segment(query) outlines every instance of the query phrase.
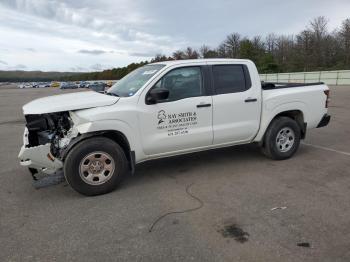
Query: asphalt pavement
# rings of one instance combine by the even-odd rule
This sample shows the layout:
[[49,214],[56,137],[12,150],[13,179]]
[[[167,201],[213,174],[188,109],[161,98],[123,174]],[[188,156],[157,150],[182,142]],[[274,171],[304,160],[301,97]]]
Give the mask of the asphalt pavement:
[[238,146],[147,162],[137,166],[135,175],[127,178],[117,190],[109,194],[95,197],[85,197],[75,192],[64,182],[53,186],[37,189],[33,187],[31,177],[27,170],[19,165],[17,157],[22,141],[24,122],[21,106],[35,98],[73,91],[53,89],[20,89],[1,86],[0,91],[0,179],[0,261],[270,261],[350,261],[350,95],[350,86],[331,87],[331,101],[330,112],[332,119],[328,127],[309,131],[306,139],[294,157],[284,161],[274,161],[264,157],[256,145]]

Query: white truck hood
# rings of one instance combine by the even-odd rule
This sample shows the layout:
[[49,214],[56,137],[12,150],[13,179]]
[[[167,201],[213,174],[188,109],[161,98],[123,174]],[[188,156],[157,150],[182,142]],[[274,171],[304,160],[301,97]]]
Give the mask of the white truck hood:
[[91,91],[86,92],[81,92],[51,96],[37,99],[24,105],[23,110],[24,115],[33,114],[41,114],[68,111],[104,106],[115,104],[119,99],[118,97],[111,96]]

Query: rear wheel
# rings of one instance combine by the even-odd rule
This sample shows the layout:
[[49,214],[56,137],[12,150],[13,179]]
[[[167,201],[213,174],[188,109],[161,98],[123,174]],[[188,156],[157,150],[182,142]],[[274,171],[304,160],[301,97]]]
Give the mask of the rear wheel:
[[112,191],[118,186],[127,172],[127,161],[123,149],[116,143],[108,138],[100,137],[95,137],[83,141],[73,148],[69,153],[66,159],[64,167],[64,173],[67,180],[73,189],[82,194],[90,196],[104,194]]
[[262,149],[263,153],[270,158],[277,160],[282,160],[287,159],[294,155],[298,148],[300,144],[301,132],[300,128],[296,121],[288,117],[279,117],[274,119],[266,132]]

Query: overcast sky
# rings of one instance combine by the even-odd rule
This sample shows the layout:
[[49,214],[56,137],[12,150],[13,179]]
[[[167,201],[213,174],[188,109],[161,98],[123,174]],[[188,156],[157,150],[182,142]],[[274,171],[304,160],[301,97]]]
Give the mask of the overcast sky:
[[215,48],[229,33],[238,32],[245,36],[261,35],[265,36],[271,32],[287,34],[299,33],[312,18],[323,15],[329,19],[329,30],[340,26],[342,20],[350,17],[350,0],[295,0],[291,1],[273,0],[171,0],[33,0],[0,0],[0,70],[12,70],[75,71],[93,71],[126,65],[130,63],[149,59],[158,53],[170,55],[176,50],[188,46],[199,47],[204,43]]

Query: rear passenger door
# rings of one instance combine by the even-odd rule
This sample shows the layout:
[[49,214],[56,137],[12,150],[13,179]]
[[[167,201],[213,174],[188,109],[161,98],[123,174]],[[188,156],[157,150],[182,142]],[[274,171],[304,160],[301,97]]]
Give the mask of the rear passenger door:
[[260,110],[261,101],[259,87],[252,85],[248,67],[242,64],[213,64],[211,66],[213,90],[213,122],[214,144],[225,144],[247,142],[253,139],[259,129],[260,117]]

